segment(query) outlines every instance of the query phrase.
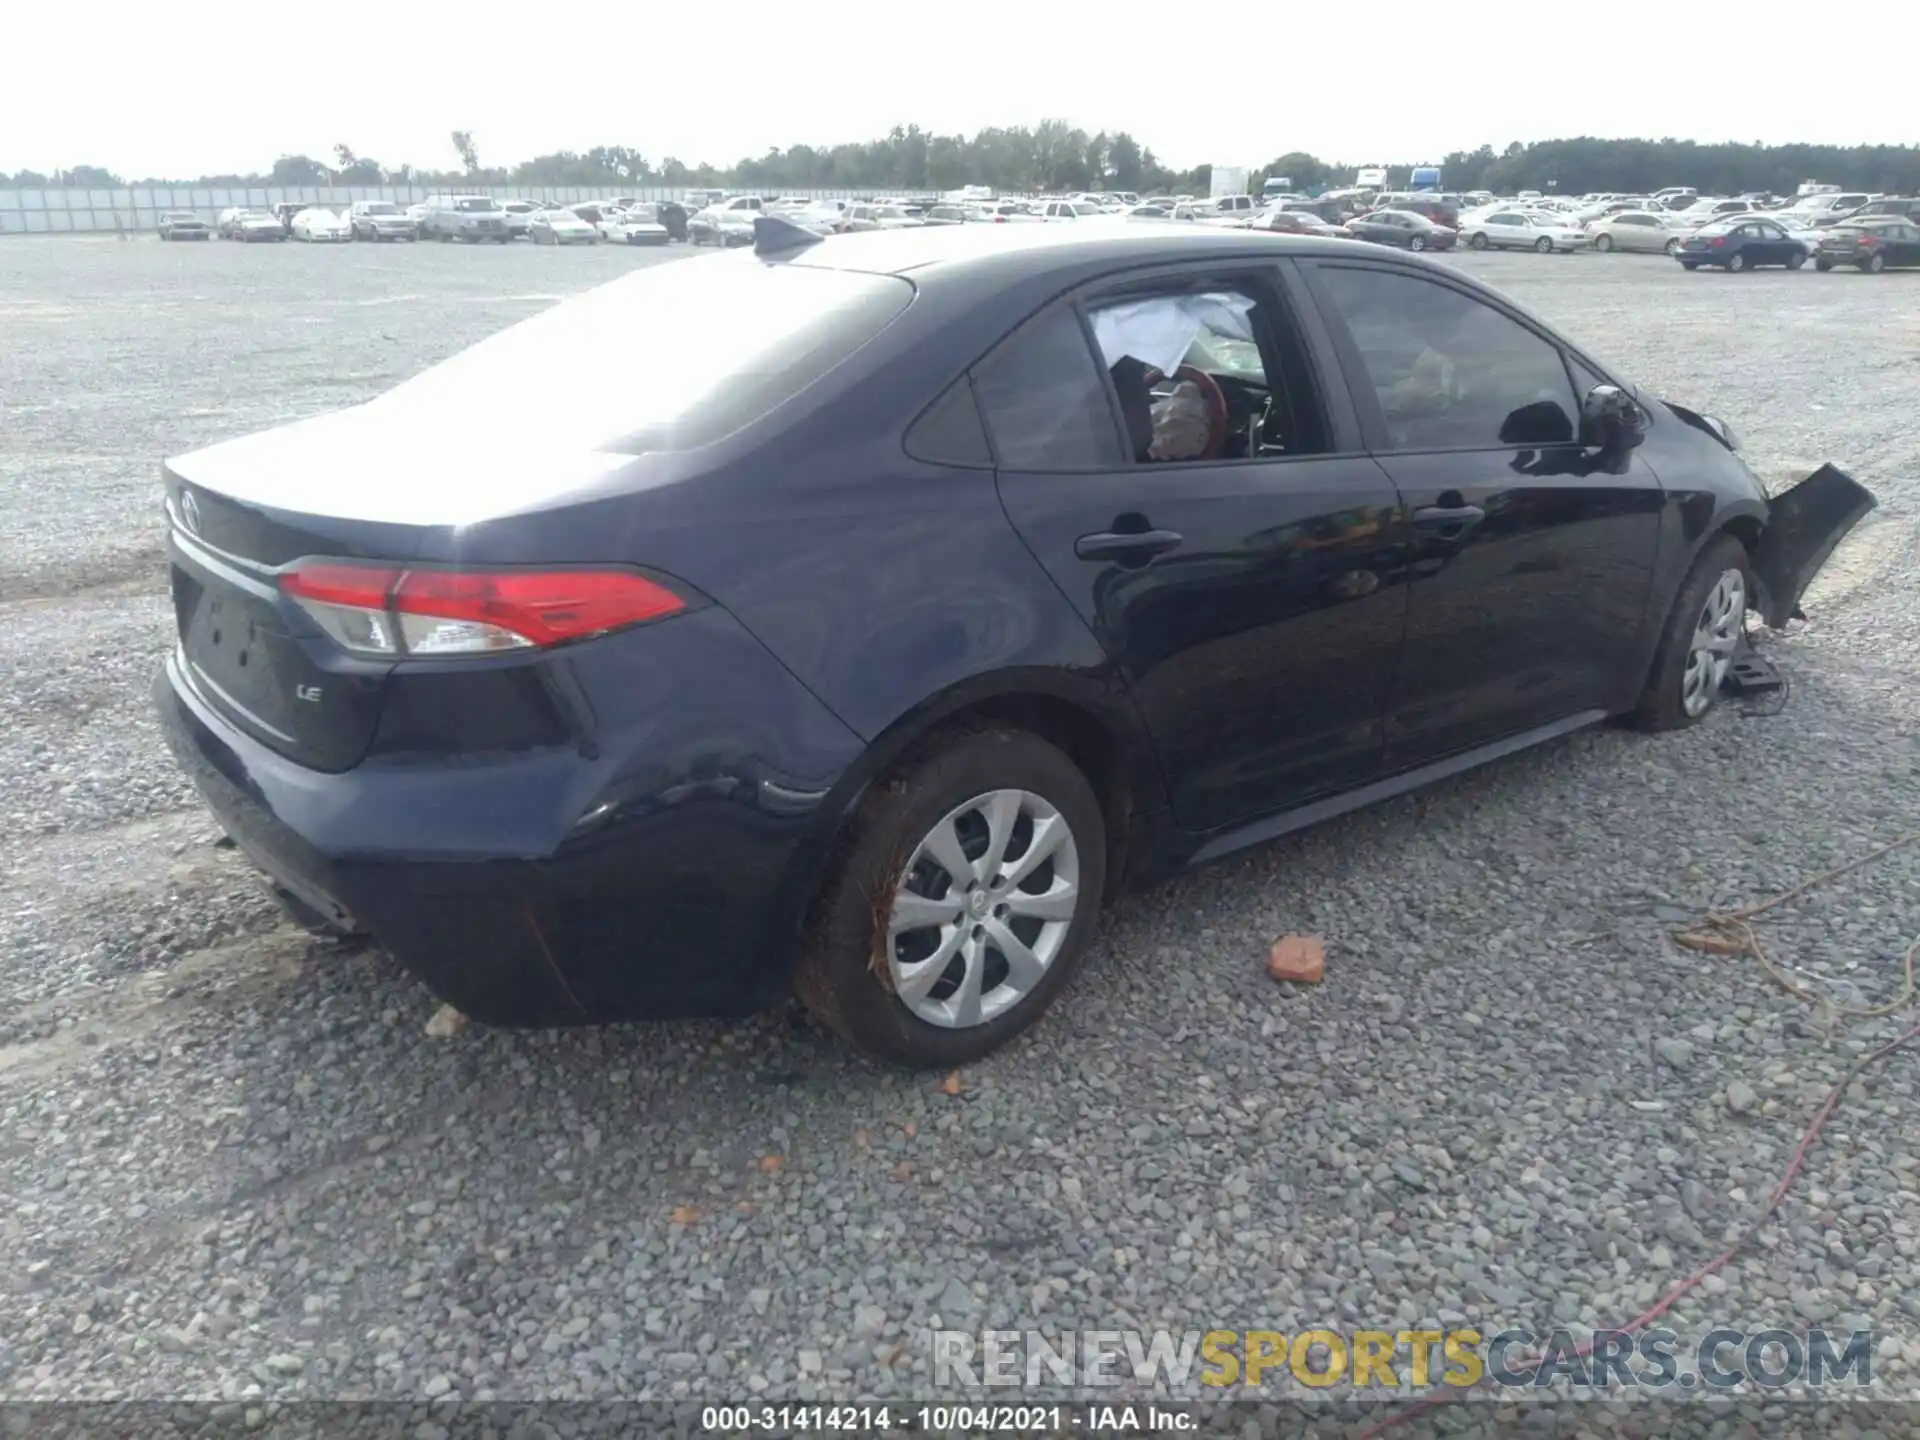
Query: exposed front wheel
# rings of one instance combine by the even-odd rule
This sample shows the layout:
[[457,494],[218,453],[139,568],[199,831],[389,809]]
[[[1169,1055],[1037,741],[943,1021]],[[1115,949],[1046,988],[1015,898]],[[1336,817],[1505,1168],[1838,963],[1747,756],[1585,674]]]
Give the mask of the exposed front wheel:
[[1681,248],[1681,242],[1676,238],[1672,238],[1665,243],[1664,252],[1670,256],[1677,255]]
[[1786,267],[1790,270],[1797,270],[1803,267],[1806,262],[1806,255],[1801,252],[1795,252],[1789,256],[1786,262]]
[[1489,244],[1488,237],[1482,232],[1476,232],[1469,239],[1469,247],[1478,250],[1486,250]]
[[822,896],[795,982],[811,1013],[841,1036],[872,1055],[915,1068],[948,1068],[971,1062],[998,1048],[1037,1020],[1080,964],[1095,928],[1106,881],[1106,840],[1103,810],[1085,776],[1061,750],[1026,731],[994,728],[950,732],[929,742],[870,791],[850,829],[837,870]]
[[1824,273],[1830,272],[1834,266],[1832,261],[1825,259],[1816,259],[1814,263],[1816,271]]
[[1543,236],[1535,242],[1533,248],[1539,253],[1550,253],[1553,249],[1553,243],[1551,239]]
[[1415,252],[1424,251],[1427,245],[1423,236],[1416,234],[1410,237],[1408,241],[1408,249]]
[[1611,236],[1603,233],[1597,236],[1594,241],[1594,248],[1600,252],[1610,252],[1614,247],[1614,242]]
[[1753,591],[1749,558],[1744,546],[1732,535],[1722,535],[1708,544],[1694,564],[1675,601],[1660,642],[1651,674],[1632,718],[1643,729],[1660,731],[1684,728],[1698,722],[1711,709],[1736,658],[1743,636],[1746,610]]

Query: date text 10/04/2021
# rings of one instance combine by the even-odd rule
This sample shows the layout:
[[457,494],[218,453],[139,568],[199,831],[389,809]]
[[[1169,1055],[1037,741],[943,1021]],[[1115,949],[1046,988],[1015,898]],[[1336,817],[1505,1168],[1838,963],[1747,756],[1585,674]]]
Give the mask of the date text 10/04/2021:
[[964,1403],[908,1406],[864,1405],[752,1405],[704,1407],[700,1427],[708,1433],[790,1435],[815,1431],[850,1434],[919,1433],[950,1435],[1098,1433],[1192,1433],[1200,1426],[1197,1414],[1181,1408],[1156,1404],[996,1405]]

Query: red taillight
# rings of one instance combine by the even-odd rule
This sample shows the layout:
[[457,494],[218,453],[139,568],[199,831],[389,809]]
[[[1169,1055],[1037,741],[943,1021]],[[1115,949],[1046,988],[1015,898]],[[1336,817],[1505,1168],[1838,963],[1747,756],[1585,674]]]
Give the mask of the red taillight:
[[1709,240],[1712,247],[1717,248],[1724,247],[1728,242],[1728,237],[1714,237]]
[[415,569],[304,559],[280,574],[279,587],[342,646],[362,655],[444,657],[553,646],[670,615],[686,608],[683,597],[636,573],[621,570],[487,571]]
[[1862,233],[1855,242],[1862,248],[1873,248],[1882,242],[1882,237],[1869,233]]

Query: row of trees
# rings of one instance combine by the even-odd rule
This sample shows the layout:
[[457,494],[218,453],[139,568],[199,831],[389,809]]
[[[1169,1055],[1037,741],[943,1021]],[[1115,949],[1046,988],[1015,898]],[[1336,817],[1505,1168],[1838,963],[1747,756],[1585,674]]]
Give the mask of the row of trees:
[[[610,145],[544,155],[507,167],[484,165],[472,131],[452,131],[450,142],[458,168],[387,166],[340,143],[327,162],[307,155],[283,155],[267,173],[137,181],[144,185],[444,184],[734,186],[750,189],[944,190],[975,182],[1013,193],[1108,189],[1206,193],[1212,166],[1176,171],[1128,132],[1087,132],[1058,119],[1032,126],[983,129],[972,136],[934,134],[912,125],[896,127],[879,140],[820,147],[800,145],[741,160],[727,169],[668,158],[655,162],[634,148]],[[1810,177],[1856,190],[1920,193],[1920,147],[1708,144],[1672,139],[1606,139],[1580,137],[1449,153],[1440,162],[1446,187],[1510,193],[1523,189],[1644,193],[1669,184],[1692,184],[1707,193],[1789,192]],[[1287,175],[1296,189],[1313,190],[1351,182],[1355,167],[1292,151],[1252,172],[1254,189],[1269,175]],[[0,186],[113,188],[128,182],[102,168],[84,165],[46,175],[31,171],[0,177]],[[1391,183],[1406,184],[1409,166],[1390,167]]]

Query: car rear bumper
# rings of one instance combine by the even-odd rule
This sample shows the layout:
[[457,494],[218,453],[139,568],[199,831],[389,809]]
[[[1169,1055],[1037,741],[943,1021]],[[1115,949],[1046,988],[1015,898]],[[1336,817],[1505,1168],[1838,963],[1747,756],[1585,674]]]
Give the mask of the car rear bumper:
[[438,996],[484,1024],[534,1026],[749,1013],[786,996],[805,916],[823,867],[835,782],[863,749],[862,744],[727,614],[713,608],[579,646],[561,666],[595,724],[578,746],[441,763],[368,763],[335,775],[303,768],[239,731],[202,701],[174,654],[156,679],[153,695],[168,745],[228,834],[268,878],[335,927],[365,930]]

